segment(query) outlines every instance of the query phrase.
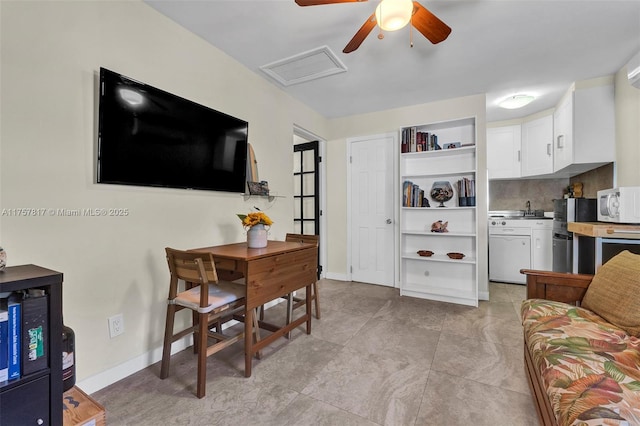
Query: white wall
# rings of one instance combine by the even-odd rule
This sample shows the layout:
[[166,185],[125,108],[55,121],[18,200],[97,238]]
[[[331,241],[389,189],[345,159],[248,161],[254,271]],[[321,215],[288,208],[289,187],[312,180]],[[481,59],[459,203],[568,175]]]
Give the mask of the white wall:
[[631,86],[628,80],[626,67],[624,67],[616,74],[615,81],[616,134],[616,181],[614,181],[616,186],[640,186],[640,169],[638,165],[640,161],[640,89]]
[[[263,207],[274,221],[271,238],[282,239],[292,228],[292,168],[280,166],[292,164],[292,138],[294,123],[317,134],[326,134],[325,119],[194,35],[185,30],[141,2],[45,2],[1,2],[1,107],[0,208],[30,207],[47,209],[128,208],[127,217],[2,217],[0,224],[1,245],[8,251],[9,264],[35,263],[64,273],[64,321],[76,331],[78,381],[82,381],[133,359],[150,357],[149,351],[160,346],[163,333],[168,276],[163,247],[187,248],[240,241],[245,237],[236,213],[246,213],[255,205]],[[249,140],[256,152],[261,178],[269,181],[271,190],[286,197],[271,203],[253,199],[246,201],[239,194],[103,185],[94,184],[94,147],[96,131],[96,78],[102,66],[250,122]],[[123,312],[126,333],[111,340],[108,335],[107,317]]]

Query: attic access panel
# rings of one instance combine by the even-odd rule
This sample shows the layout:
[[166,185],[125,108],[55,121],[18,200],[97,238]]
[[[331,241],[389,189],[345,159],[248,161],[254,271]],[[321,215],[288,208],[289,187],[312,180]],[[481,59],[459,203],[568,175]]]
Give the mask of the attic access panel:
[[347,71],[347,68],[331,50],[328,46],[323,46],[259,67],[263,72],[284,86],[288,86],[313,80],[340,73]]

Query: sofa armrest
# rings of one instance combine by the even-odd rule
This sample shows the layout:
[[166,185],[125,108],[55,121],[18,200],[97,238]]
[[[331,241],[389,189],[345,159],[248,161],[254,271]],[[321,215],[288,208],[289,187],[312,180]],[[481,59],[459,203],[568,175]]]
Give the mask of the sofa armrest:
[[536,298],[568,303],[579,306],[586,291],[594,275],[586,274],[575,274],[536,270],[523,269],[519,271],[527,276],[527,299]]

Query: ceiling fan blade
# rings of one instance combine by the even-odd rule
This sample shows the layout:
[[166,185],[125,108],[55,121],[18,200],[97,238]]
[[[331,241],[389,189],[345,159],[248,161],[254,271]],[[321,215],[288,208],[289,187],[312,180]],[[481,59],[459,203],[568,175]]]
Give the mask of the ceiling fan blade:
[[414,12],[411,19],[411,24],[421,33],[434,44],[440,43],[446,39],[451,32],[451,28],[432,13],[415,0],[414,3]]
[[299,5],[300,6],[311,6],[316,5],[333,4],[340,3],[359,2],[368,1],[366,0],[295,0],[295,3]]
[[368,19],[349,42],[343,50],[343,53],[349,53],[355,51],[369,34],[376,25],[377,23],[376,18],[374,12]]

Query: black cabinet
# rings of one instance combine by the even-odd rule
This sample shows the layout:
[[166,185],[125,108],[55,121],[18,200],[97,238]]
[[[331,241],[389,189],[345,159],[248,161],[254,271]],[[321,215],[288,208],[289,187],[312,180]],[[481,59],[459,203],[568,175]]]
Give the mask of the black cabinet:
[[34,265],[22,265],[7,268],[0,272],[0,292],[9,292],[35,288],[45,290],[47,305],[45,340],[46,348],[46,364],[37,370],[24,374],[18,379],[0,383],[0,425],[5,426],[47,425],[56,426],[62,425],[62,307],[62,273],[54,271]]
[[47,425],[52,424],[50,421],[50,411],[49,390],[50,386],[49,375],[44,376],[33,380],[26,381],[7,392],[0,392],[0,424],[9,426],[28,425]]

